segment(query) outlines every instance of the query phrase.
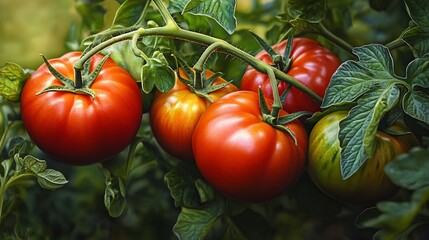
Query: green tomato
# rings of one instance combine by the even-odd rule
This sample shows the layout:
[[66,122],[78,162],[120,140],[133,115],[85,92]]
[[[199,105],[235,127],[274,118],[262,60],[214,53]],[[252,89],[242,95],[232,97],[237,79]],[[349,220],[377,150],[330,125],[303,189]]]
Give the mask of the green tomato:
[[[377,131],[374,145],[376,146],[372,157],[366,160],[356,173],[346,180],[342,180],[340,169],[340,144],[338,139],[339,123],[348,113],[344,111],[329,114],[321,119],[314,127],[311,132],[309,139],[309,149],[308,170],[311,177],[317,186],[325,193],[333,198],[346,203],[370,204],[388,197],[392,195],[396,192],[397,188],[390,180],[384,171],[385,165],[395,159],[396,156],[408,150],[413,146],[417,145],[417,140],[412,134],[408,134],[399,136],[393,136],[381,131]],[[398,123],[396,123],[391,127],[396,130],[405,130],[404,126]]]

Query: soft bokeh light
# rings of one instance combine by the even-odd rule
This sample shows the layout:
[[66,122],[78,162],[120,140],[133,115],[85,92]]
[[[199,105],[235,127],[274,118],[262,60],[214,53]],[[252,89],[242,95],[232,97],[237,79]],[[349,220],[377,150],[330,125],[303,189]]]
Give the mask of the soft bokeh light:
[[64,42],[69,26],[72,21],[80,21],[78,14],[74,9],[74,1],[70,0],[34,0],[30,1],[18,0],[1,0],[0,5],[0,66],[2,66],[7,62],[14,62],[19,64],[25,68],[35,68],[41,64],[42,60],[39,54],[43,54],[48,58],[56,57],[60,55],[65,51]]

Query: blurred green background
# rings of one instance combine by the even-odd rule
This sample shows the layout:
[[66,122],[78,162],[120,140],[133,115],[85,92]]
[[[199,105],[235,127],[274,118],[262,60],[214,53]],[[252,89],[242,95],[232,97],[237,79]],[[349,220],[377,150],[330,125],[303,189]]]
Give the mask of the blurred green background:
[[[35,69],[43,62],[39,54],[43,54],[48,58],[58,57],[67,51],[64,43],[71,23],[78,23],[82,20],[75,8],[77,1],[71,0],[0,0],[0,68],[7,62],[15,62],[25,68]],[[118,4],[115,0],[105,0],[102,5],[108,10],[105,16],[105,24],[110,23]]]

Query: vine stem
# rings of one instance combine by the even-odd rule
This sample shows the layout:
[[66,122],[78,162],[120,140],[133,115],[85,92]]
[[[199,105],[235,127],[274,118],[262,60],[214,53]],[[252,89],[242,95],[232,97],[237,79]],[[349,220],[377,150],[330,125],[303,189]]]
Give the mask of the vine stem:
[[161,0],[153,0],[154,3],[157,7],[167,27],[168,26],[174,28],[179,28],[175,21],[166,8]]
[[390,42],[385,45],[389,50],[392,50],[406,45],[404,41],[403,42],[402,38],[396,38],[396,39]]
[[280,111],[282,108],[282,104],[278,90],[277,81],[273,71],[271,70],[273,69],[268,69],[267,75],[268,74],[271,85],[272,88],[274,101],[272,105],[271,115],[277,119]]
[[317,29],[319,30],[318,34],[322,35],[324,37],[335,44],[339,47],[346,51],[349,54],[354,57],[355,57],[352,52],[353,48],[353,46],[348,43],[334,34],[329,30],[321,23],[318,23],[317,25]]
[[212,43],[214,44],[209,45],[200,57],[198,61],[194,65],[194,69],[197,70],[202,71],[204,66],[204,65],[212,53],[213,52],[217,50],[219,48],[223,48],[221,47],[225,44],[224,43],[223,41],[219,41],[217,42]]
[[[275,78],[284,81],[310,96],[316,102],[320,104],[322,102],[322,98],[297,80],[283,72],[256,58],[250,54],[236,47],[221,39],[195,32],[183,29],[177,26],[177,24],[170,21],[174,21],[160,0],[154,0],[161,13],[165,19],[167,24],[165,26],[150,28],[148,29],[142,28],[113,37],[97,45],[88,51],[74,64],[74,68],[79,70],[83,68],[83,64],[98,52],[109,46],[122,41],[131,40],[137,33],[140,39],[147,36],[157,36],[171,38],[191,42],[210,47],[213,43],[213,50],[220,49],[219,51],[233,56],[247,63],[257,70],[267,74],[270,69],[274,72]],[[206,51],[208,55],[212,51]]]

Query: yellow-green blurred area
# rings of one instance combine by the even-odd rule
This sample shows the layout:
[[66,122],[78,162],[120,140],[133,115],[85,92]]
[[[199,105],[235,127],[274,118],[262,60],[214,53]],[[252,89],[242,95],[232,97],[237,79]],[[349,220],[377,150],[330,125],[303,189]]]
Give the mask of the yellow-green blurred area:
[[[0,0],[0,68],[7,62],[15,62],[25,68],[36,69],[42,62],[40,54],[45,55],[48,59],[62,55],[66,50],[64,46],[64,42],[71,23],[74,22],[80,23],[81,19],[75,8],[75,0]],[[110,23],[107,18],[111,18],[118,4],[115,0],[107,0],[102,4],[105,8],[109,9],[105,17],[105,24]]]

